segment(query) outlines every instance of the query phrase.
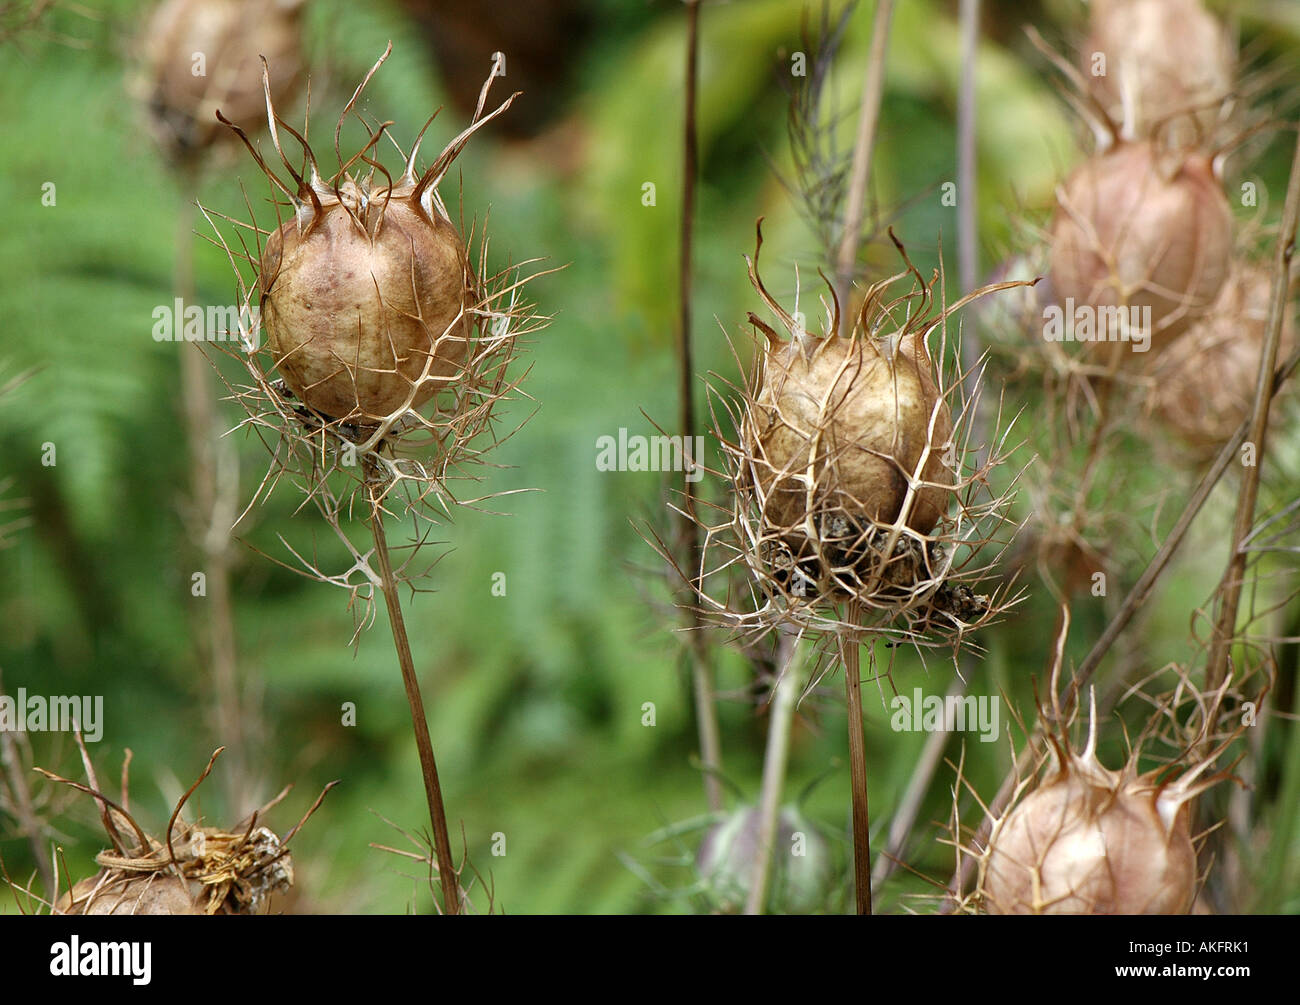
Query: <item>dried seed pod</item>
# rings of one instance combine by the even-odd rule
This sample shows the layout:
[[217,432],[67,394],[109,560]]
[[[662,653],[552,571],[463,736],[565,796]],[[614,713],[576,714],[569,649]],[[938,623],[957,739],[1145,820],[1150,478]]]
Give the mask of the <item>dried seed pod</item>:
[[[214,752],[204,772],[176,804],[162,840],[149,835],[124,808],[100,792],[83,744],[89,785],[82,785],[38,768],[43,775],[95,797],[111,847],[95,856],[101,871],[75,884],[53,904],[54,913],[78,915],[164,914],[241,915],[265,913],[272,895],[291,889],[295,870],[286,844],[317,809],[334,782],[328,785],[305,815],[284,838],[256,822],[288,794],[289,788],[229,830],[192,824],[180,818],[187,801],[207,777],[224,747]],[[123,804],[127,793],[127,768],[123,768]]]
[[1085,307],[1095,312],[1095,325],[1088,342],[1107,353],[1112,347],[1104,343],[1125,340],[1160,351],[1210,308],[1228,276],[1232,250],[1232,214],[1207,156],[1178,154],[1171,165],[1150,142],[1123,143],[1081,165],[1064,184],[1051,230],[1050,261],[1052,286],[1066,309]]
[[200,907],[189,883],[174,875],[156,872],[137,874],[104,870],[75,884],[71,891],[62,898],[58,906],[58,913],[76,915],[201,915],[205,913]]
[[272,894],[288,891],[294,880],[292,860],[276,833],[263,826],[246,833],[177,823],[173,831],[170,851],[165,842],[151,839],[148,853],[125,856],[106,851],[97,856],[100,872],[77,883],[59,904],[60,914],[253,914],[264,912]]
[[178,165],[190,165],[215,143],[231,135],[215,118],[218,108],[231,121],[252,130],[265,113],[259,56],[266,56],[277,68],[275,101],[283,107],[296,94],[304,75],[299,17],[304,0],[166,0],[151,16],[141,42],[142,78],[137,85],[146,102],[151,126],[166,154]]
[[[1204,318],[1165,352],[1155,377],[1154,412],[1200,457],[1212,454],[1229,439],[1252,409],[1261,355],[1266,340],[1272,277],[1267,270],[1255,265],[1235,266],[1216,303]],[[1284,318],[1279,349],[1279,361],[1294,351],[1297,339],[1293,312],[1289,310]]]
[[[969,420],[982,387],[978,378],[965,385],[948,333],[954,314],[986,295],[1032,284],[1016,281],[985,286],[950,304],[936,294],[942,271],[920,274],[895,237],[904,270],[869,285],[850,324],[842,325],[834,288],[824,301],[826,336],[809,335],[801,312],[788,313],[766,288],[757,271],[762,242],[761,223],[748,273],[755,290],[777,321],[775,328],[751,313],[758,357],[740,388],[714,389],[727,414],[712,427],[722,449],[732,499],[721,524],[702,524],[714,553],[706,563],[719,571],[704,590],[695,576],[689,581],[708,617],[763,633],[791,621],[829,641],[868,625],[926,646],[961,646],[973,631],[1016,602],[1012,583],[989,584],[996,575],[978,557],[993,528],[1008,528],[1009,496],[988,491],[988,473],[1007,458],[998,448],[972,459]],[[742,612],[731,605],[738,573],[755,592],[756,610]],[[937,345],[936,356],[954,368],[937,369],[930,355],[930,339]]]
[[[757,250],[748,270],[755,289],[786,329],[788,340],[750,313],[750,322],[767,337],[759,365],[748,386],[746,407],[739,423],[737,487],[741,498],[754,498],[759,515],[759,579],[800,598],[863,592],[897,604],[942,566],[942,555],[918,539],[934,529],[954,496],[953,476],[944,463],[953,433],[951,413],[935,378],[925,339],[937,324],[929,317],[930,289],[914,269],[871,286],[849,334],[840,335],[838,317],[830,317],[827,337],[814,337],[773,299],[758,276]],[[920,284],[906,298],[910,309],[897,311],[900,301],[883,304],[892,283],[906,275]],[[908,528],[915,534],[900,534],[888,528]]]
[[[809,914],[824,911],[833,891],[834,869],[829,846],[818,830],[792,806],[780,810],[772,855],[772,872],[769,884],[769,907],[774,913]],[[743,909],[750,889],[758,849],[761,815],[759,808],[750,806],[738,809],[707,832],[696,855],[697,872],[717,910],[723,913],[736,913]]]
[[309,407],[326,416],[369,426],[392,414],[423,405],[455,378],[466,358],[473,327],[470,311],[478,299],[465,245],[455,227],[437,210],[427,181],[417,182],[409,173],[395,185],[375,185],[373,177],[347,178],[337,188],[314,176],[301,211],[269,236],[260,259],[259,280],[261,316],[276,366],[293,393]]
[[931,531],[946,508],[950,492],[941,454],[952,433],[951,413],[939,394],[923,339],[910,332],[894,347],[862,335],[856,337],[798,338],[770,343],[764,354],[762,386],[746,427],[747,447],[757,459],[756,476],[765,504],[764,516],[773,526],[798,527],[810,512],[835,512],[863,522],[893,523],[902,516],[911,477],[916,472],[926,484],[915,493],[904,523],[921,534]]
[[[270,181],[289,199],[295,213],[268,236],[256,266],[260,316],[275,365],[291,393],[325,419],[369,430],[392,424],[462,380],[472,341],[479,346],[478,322],[488,311],[471,265],[466,245],[443,205],[437,186],[472,135],[511,106],[516,93],[487,115],[482,112],[493,77],[484,84],[474,122],[450,142],[422,175],[415,172],[424,130],[419,133],[397,181],[370,154],[390,124],[379,125],[367,143],[326,180],[320,173],[315,154],[305,139],[275,113],[268,64],[263,63],[262,78],[269,132],[276,153],[296,184],[296,192],[271,170],[241,128],[220,116],[237,133]],[[343,109],[335,133],[335,152],[343,125],[367,84],[392,52],[389,45]],[[289,131],[300,146],[308,171],[299,175],[281,147],[279,127]],[[368,165],[367,173],[355,176],[348,170],[358,162]]]
[[1189,801],[1225,776],[1196,780],[1213,762],[1212,757],[1173,780],[1159,781],[1166,769],[1138,775],[1135,754],[1121,771],[1107,770],[1096,758],[1095,712],[1088,743],[1082,752],[1073,752],[1053,739],[1057,770],[1015,804],[993,827],[980,869],[979,894],[986,912],[998,914],[1151,914],[1188,913],[1197,894],[1196,854],[1190,831]]
[[1179,148],[1203,143],[1213,135],[1221,105],[1233,88],[1236,70],[1236,49],[1224,26],[1196,0],[1093,0],[1089,35],[1080,52],[1083,72],[1094,98],[1129,138],[1152,136],[1159,127],[1161,137]]

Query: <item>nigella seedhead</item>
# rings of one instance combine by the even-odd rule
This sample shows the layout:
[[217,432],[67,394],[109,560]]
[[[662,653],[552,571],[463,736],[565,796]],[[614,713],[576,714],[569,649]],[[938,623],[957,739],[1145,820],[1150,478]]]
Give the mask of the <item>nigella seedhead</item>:
[[258,76],[260,56],[267,59],[278,69],[273,97],[282,107],[296,96],[306,76],[301,45],[301,21],[305,0],[164,0],[147,20],[139,44],[139,67],[133,88],[145,105],[150,130],[171,163],[178,168],[191,169],[215,147],[234,137],[214,116],[217,109],[246,129],[253,130],[264,113],[263,91]]
[[[850,324],[841,325],[839,305],[831,291],[822,332],[811,333],[799,311],[783,308],[760,279],[757,249],[748,269],[754,288],[775,322],[750,314],[758,356],[741,387],[715,388],[714,429],[721,445],[731,503],[716,523],[699,512],[706,531],[706,561],[695,581],[704,612],[729,624],[763,630],[788,621],[813,632],[874,631],[928,645],[960,639],[1010,604],[1009,584],[988,584],[992,570],[977,555],[1004,525],[1007,498],[990,488],[989,472],[1005,459],[1005,441],[974,450],[970,442],[977,398],[963,392],[963,375],[948,353],[946,320],[974,297],[1025,283],[997,284],[947,306],[936,296],[939,274],[926,281],[899,246],[905,270],[870,287]],[[736,595],[736,569],[748,583],[748,600]]]
[[[501,440],[497,406],[516,392],[519,378],[510,372],[522,337],[546,325],[522,293],[536,275],[522,272],[531,260],[492,271],[484,228],[453,221],[438,189],[456,158],[476,131],[509,108],[515,95],[487,111],[487,97],[500,68],[492,66],[472,121],[422,170],[419,151],[431,117],[393,172],[384,166],[377,148],[390,140],[390,122],[371,123],[356,108],[365,88],[391,52],[391,43],[344,106],[333,135],[337,169],[326,175],[312,145],[276,112],[271,66],[261,68],[263,104],[271,144],[283,170],[271,166],[243,128],[216,113],[244,143],[270,185],[278,219],[269,228],[205,210],[237,276],[244,324],[237,339],[222,342],[249,379],[227,385],[247,414],[242,424],[262,437],[273,457],[257,497],[286,479],[309,496],[341,540],[354,498],[361,494],[370,513],[387,509],[434,521],[486,495],[461,493],[454,483],[476,481],[488,447]],[[311,558],[296,556],[309,575],[372,597],[376,579],[363,550],[347,542],[357,564],[343,575],[326,574]],[[355,116],[370,134],[361,148],[345,158],[339,148],[347,117]],[[219,218],[234,228],[234,239],[222,234]],[[296,142],[299,164],[285,151]]]

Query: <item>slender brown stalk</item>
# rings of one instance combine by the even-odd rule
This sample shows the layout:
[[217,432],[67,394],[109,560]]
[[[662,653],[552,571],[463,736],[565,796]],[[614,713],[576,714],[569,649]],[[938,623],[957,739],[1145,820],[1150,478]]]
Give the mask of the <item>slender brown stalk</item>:
[[411,714],[433,832],[439,877],[443,892],[445,914],[452,915],[460,914],[461,888],[454,864],[438,772],[421,693],[403,617],[384,529],[382,510],[375,504],[371,523],[385,601]]
[[[687,46],[683,148],[683,181],[680,232],[678,355],[679,373],[679,424],[684,445],[683,457],[702,464],[703,458],[689,457],[696,428],[691,310],[692,296],[693,221],[698,160],[697,101],[700,0],[687,0]],[[698,731],[706,797],[711,812],[719,810],[724,803],[720,777],[721,745],[712,668],[697,604],[687,604],[690,621],[688,639]],[[691,570],[693,588],[698,587],[700,564],[700,542],[692,474],[688,469],[683,477],[683,505],[677,518],[679,545],[683,557],[682,568]]]
[[[194,535],[203,559],[207,603],[203,618],[218,737],[229,753],[223,781],[230,812],[243,814],[245,802],[257,802],[248,774],[230,582],[230,541],[234,507],[225,503],[224,496],[231,494],[218,469],[219,434],[221,430],[209,364],[201,341],[180,345],[181,382],[189,453]],[[197,195],[197,170],[182,171],[179,175],[184,198],[177,212],[174,289],[176,297],[187,305],[195,300],[193,210]]]
[[[860,243],[870,172],[883,96],[886,55],[894,6],[892,0],[878,0],[874,13],[872,41],[863,83],[856,140],[851,168],[843,226],[835,269],[835,293],[841,306],[842,326],[852,326],[849,297]],[[841,637],[846,687],[851,776],[856,910],[858,914],[871,914],[870,840],[866,766],[860,686],[860,641],[855,638]],[[861,612],[852,604],[846,620],[851,624],[860,624]]]
[[1290,268],[1300,223],[1300,137],[1298,133],[1276,252],[1272,281],[1268,327],[1255,391],[1248,440],[1255,448],[1255,464],[1244,467],[1232,535],[1232,552],[1219,589],[1219,608],[1211,652],[1206,669],[1207,691],[1216,692],[1227,676],[1230,648],[1235,635],[1247,555],[1244,545],[1253,527],[1273,388],[1273,380],[1288,300]]
[[878,0],[874,16],[872,42],[864,79],[857,133],[849,183],[843,228],[835,270],[835,292],[841,307],[842,325],[852,325],[849,297],[861,236],[870,171],[883,95],[886,54],[894,5],[893,0]]
[[[842,639],[846,687],[852,795],[852,812],[856,913],[860,915],[872,915],[872,900],[870,854],[870,825],[860,677],[860,641],[855,637]],[[847,620],[853,624],[860,623],[861,613],[854,604]]]

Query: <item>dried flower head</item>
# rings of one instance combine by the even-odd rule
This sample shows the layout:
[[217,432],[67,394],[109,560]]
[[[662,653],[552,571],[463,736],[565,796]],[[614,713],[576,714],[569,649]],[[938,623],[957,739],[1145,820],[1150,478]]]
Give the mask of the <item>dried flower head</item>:
[[181,825],[173,836],[171,852],[154,838],[147,853],[122,856],[106,851],[95,857],[101,871],[76,883],[58,903],[58,913],[90,915],[263,914],[272,894],[286,892],[293,884],[293,862],[276,834],[264,826],[246,834],[216,828]]
[[1166,767],[1139,774],[1136,750],[1118,772],[1104,767],[1096,756],[1097,726],[1094,703],[1086,746],[1078,753],[1070,748],[1068,737],[1046,734],[1054,756],[1052,772],[1034,787],[1023,789],[1011,808],[995,822],[980,867],[977,895],[982,909],[994,914],[1165,914],[1189,912],[1196,897],[1198,882],[1196,852],[1191,831],[1189,804],[1198,795],[1228,776],[1222,773],[1201,777],[1216,761],[1210,756],[1172,778]]
[[478,300],[466,250],[456,228],[433,207],[429,172],[417,182],[414,177],[414,153],[398,183],[373,187],[370,177],[326,184],[313,169],[307,189],[311,203],[269,236],[262,254],[259,273],[261,315],[276,365],[292,392],[312,411],[361,426],[372,426],[392,412],[422,406],[459,373],[465,360],[473,327],[469,311]]
[[1235,86],[1236,49],[1224,26],[1197,0],[1092,0],[1089,34],[1079,53],[1083,74],[1092,96],[1129,139],[1157,135],[1181,148],[1204,143],[1214,135],[1222,107]]
[[[1005,524],[1006,499],[991,490],[987,475],[1004,457],[1005,441],[969,449],[978,387],[966,398],[961,373],[946,377],[932,360],[926,340],[937,330],[943,333],[937,358],[946,359],[946,319],[976,296],[1022,284],[999,284],[949,306],[935,305],[936,273],[927,283],[898,246],[907,270],[870,287],[851,327],[841,332],[838,303],[831,292],[824,335],[809,334],[798,311],[788,312],[769,294],[758,273],[757,252],[750,264],[751,281],[783,333],[750,313],[750,322],[762,343],[758,360],[736,402],[717,392],[725,420],[715,407],[714,431],[722,446],[731,501],[716,524],[701,518],[706,534],[703,576],[692,576],[707,616],[760,632],[786,622],[817,633],[875,631],[927,645],[948,644],[988,621],[1011,601],[1009,584],[979,593],[991,570],[977,555]],[[732,598],[731,571],[747,572],[749,600]]]
[[[486,235],[473,233],[451,221],[438,187],[472,135],[511,106],[515,94],[489,112],[485,102],[500,68],[495,65],[483,86],[474,118],[422,172],[418,167],[421,140],[433,118],[421,129],[395,180],[374,153],[392,123],[372,124],[355,109],[365,88],[391,52],[391,43],[346,103],[333,135],[338,170],[325,177],[306,138],[275,113],[270,66],[262,65],[263,98],[272,146],[291,180],[283,181],[238,127],[219,114],[242,140],[279,196],[277,225],[269,229],[204,210],[237,275],[246,324],[232,353],[242,364],[250,381],[229,387],[248,415],[242,425],[263,435],[274,458],[255,500],[287,478],[310,498],[354,560],[343,573],[326,572],[314,559],[293,553],[306,575],[350,590],[360,612],[359,627],[372,621],[380,575],[370,564],[370,548],[353,543],[345,530],[355,497],[362,495],[368,516],[393,509],[427,522],[480,499],[461,497],[453,483],[477,478],[472,467],[483,462],[484,440],[501,442],[495,427],[498,403],[515,393],[518,381],[508,375],[520,338],[546,325],[522,296],[527,262],[490,272]],[[365,144],[346,160],[339,150],[341,132],[351,114],[370,132]],[[305,171],[300,174],[282,148],[282,131],[299,144]],[[221,235],[215,216],[238,228],[234,244]],[[395,575],[408,579],[410,555]]]
[[80,784],[37,768],[46,776],[94,797],[111,847],[95,856],[101,871],[76,883],[53,903],[54,913],[83,915],[180,914],[265,914],[273,894],[286,892],[294,883],[294,870],[287,844],[318,807],[333,784],[328,785],[302,818],[283,838],[258,822],[289,793],[291,786],[230,830],[186,822],[180,817],[188,800],[208,776],[223,748],[216,749],[203,773],[175,805],[162,840],[147,834],[126,809],[130,750],[123,771],[122,803],[115,802],[101,792],[84,745],[80,744],[89,785]]
[[[1254,264],[1235,265],[1214,306],[1193,328],[1175,342],[1159,360],[1151,404],[1158,417],[1185,442],[1196,459],[1212,455],[1228,440],[1250,413],[1267,332],[1271,279],[1268,270]],[[1284,318],[1278,359],[1288,357],[1295,349],[1297,336],[1294,316],[1290,310]],[[1280,402],[1274,401],[1275,413],[1281,410]]]
[[265,105],[259,79],[259,55],[268,59],[278,68],[274,99],[282,107],[292,99],[302,82],[305,70],[301,49],[300,15],[305,0],[165,0],[148,20],[140,44],[141,73],[134,86],[146,103],[151,128],[166,154],[178,165],[188,165],[231,134],[216,121],[215,112],[220,108],[230,120],[251,130],[264,113]]
[[[1081,164],[1058,191],[1058,208],[1049,233],[1051,281],[1058,299],[1095,310],[1097,319],[1091,345],[1107,354],[1117,342],[1149,338],[1152,353],[1164,349],[1212,306],[1227,277],[1233,248],[1232,214],[1208,156],[1164,153],[1151,141],[1118,144]],[[1140,361],[1143,355],[1125,352],[1123,356]]]
[[[939,394],[926,348],[917,330],[911,330],[894,346],[865,337],[843,337],[833,332],[823,339],[796,334],[786,342],[774,335],[764,351],[757,407],[748,411],[742,434],[744,447],[755,457],[756,488],[764,499],[764,518],[775,525],[800,526],[811,513],[832,512],[850,515],[860,521],[891,523],[899,521],[921,534],[929,532],[947,508],[951,489],[939,448],[950,442],[952,427],[950,410]],[[920,490],[909,494],[909,476],[919,472]]]

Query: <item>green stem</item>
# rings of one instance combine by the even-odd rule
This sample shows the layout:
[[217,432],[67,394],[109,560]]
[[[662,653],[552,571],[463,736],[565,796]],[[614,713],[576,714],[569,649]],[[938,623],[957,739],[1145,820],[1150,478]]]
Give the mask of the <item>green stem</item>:
[[[700,0],[688,0],[683,145],[683,182],[680,227],[678,358],[680,425],[683,443],[692,443],[696,424],[693,391],[694,376],[691,315],[692,289],[693,220],[698,159],[697,109]],[[691,472],[687,471],[683,480],[683,506],[679,521],[679,546],[691,578],[689,652],[698,733],[706,799],[711,812],[721,810],[724,801],[721,783],[721,745],[712,667],[694,595],[699,588],[700,545]],[[700,465],[704,458],[691,458]]]
[[758,839],[758,851],[745,910],[747,915],[761,915],[765,909],[778,828],[781,799],[786,776],[790,739],[796,705],[801,689],[801,671],[797,636],[782,632],[780,645],[781,669],[772,700],[759,806],[760,820]]

